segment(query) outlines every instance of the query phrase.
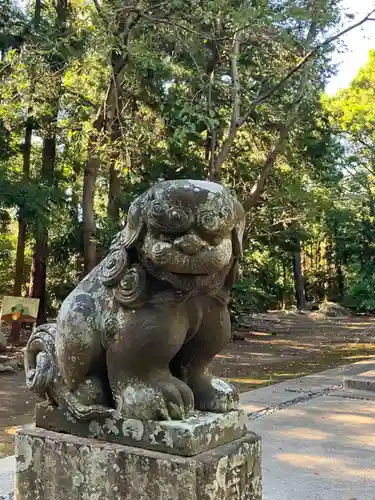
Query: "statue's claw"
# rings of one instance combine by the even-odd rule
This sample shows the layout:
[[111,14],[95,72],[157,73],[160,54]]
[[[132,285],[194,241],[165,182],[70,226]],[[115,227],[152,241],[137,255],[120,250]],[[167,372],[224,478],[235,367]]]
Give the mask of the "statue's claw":
[[224,413],[234,410],[239,406],[239,398],[234,388],[226,382],[220,379],[211,377],[205,374],[189,379],[189,385],[193,391],[195,399],[196,408],[202,411],[207,411],[211,412]]

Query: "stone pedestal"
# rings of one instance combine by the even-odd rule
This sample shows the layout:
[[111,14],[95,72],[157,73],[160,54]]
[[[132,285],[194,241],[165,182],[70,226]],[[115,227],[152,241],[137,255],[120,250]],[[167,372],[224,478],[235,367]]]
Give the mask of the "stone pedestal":
[[[150,439],[138,429],[138,434],[129,437],[143,444],[145,439],[149,449],[153,446],[160,449],[160,444],[178,449],[180,455],[111,442],[52,431],[38,427],[25,427],[16,433],[16,463],[15,500],[261,500],[260,439],[254,434],[248,433],[242,428],[242,412],[232,412],[232,416],[199,414],[193,419],[180,422],[145,422],[144,426],[159,425],[162,429],[154,433],[154,439]],[[117,439],[125,437],[122,427],[118,426]],[[131,422],[122,422],[126,434]],[[230,440],[229,427],[233,430],[236,439]],[[85,432],[82,427],[75,432]],[[138,426],[134,420],[133,429]],[[58,420],[58,412],[53,415]]]
[[193,456],[244,437],[247,432],[245,412],[238,410],[223,414],[197,412],[195,415],[182,421],[177,420],[161,421],[143,421],[134,419],[112,418],[106,418],[84,421],[77,421],[66,411],[48,403],[42,403],[36,406],[36,417],[35,421],[36,427],[87,438],[92,438],[124,445],[183,456]]

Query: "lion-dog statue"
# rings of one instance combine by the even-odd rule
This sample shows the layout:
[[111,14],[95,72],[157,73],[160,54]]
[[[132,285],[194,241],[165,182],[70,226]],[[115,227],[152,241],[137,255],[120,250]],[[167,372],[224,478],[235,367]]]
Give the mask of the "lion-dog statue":
[[113,415],[142,420],[186,419],[195,410],[223,413],[236,409],[239,398],[232,386],[208,374],[207,367],[213,359],[230,341],[231,328],[228,307],[231,289],[237,278],[246,215],[241,205],[227,189],[215,183],[191,180],[161,181],[138,197],[130,206],[126,226],[113,240],[108,256],[86,276],[62,304],[56,323],[39,326],[31,336],[25,350],[26,381],[29,388],[65,408],[77,419],[88,419]]

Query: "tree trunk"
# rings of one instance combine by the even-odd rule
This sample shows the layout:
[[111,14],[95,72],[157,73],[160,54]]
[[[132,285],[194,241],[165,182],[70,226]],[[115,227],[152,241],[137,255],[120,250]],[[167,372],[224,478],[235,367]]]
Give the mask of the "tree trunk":
[[286,265],[284,260],[282,260],[282,268],[283,280],[282,299],[282,307],[284,311],[286,309],[288,300],[287,299],[287,272]]
[[46,313],[46,264],[48,248],[48,234],[46,229],[43,229],[37,236],[34,251],[30,276],[29,297],[41,299],[40,300],[37,321],[37,325],[39,325],[47,322]]
[[337,297],[339,301],[343,299],[344,295],[345,287],[344,280],[344,276],[342,268],[342,259],[340,254],[338,234],[338,229],[336,223],[333,228],[334,262],[335,272],[335,276],[334,280]]
[[[213,126],[208,126],[206,134],[205,155],[205,159],[207,163],[207,177],[209,181],[220,183],[221,178],[220,169],[216,168],[215,160],[217,145],[217,131]],[[213,107],[213,95],[215,76],[215,70],[218,60],[218,48],[217,44],[210,42],[209,48],[210,50],[210,56],[207,63],[206,74],[209,80],[207,100],[207,111],[209,117],[214,112]]]
[[[22,291],[22,286],[24,282],[25,241],[26,242],[27,227],[26,220],[20,215],[18,219],[18,233],[16,259],[16,269],[13,293],[14,296],[20,296]],[[23,180],[28,183],[30,172],[31,145],[33,128],[30,118],[26,121],[25,138],[23,146]],[[17,321],[12,323],[11,337],[12,343],[16,343],[19,341],[21,326],[21,322]],[[41,4],[41,0],[36,0],[35,3],[34,16],[33,23],[36,29],[39,27],[40,22]],[[29,108],[28,112],[29,118],[33,108]]]
[[[37,231],[30,277],[29,297],[39,298],[40,300],[37,322],[38,326],[46,322],[46,299],[45,295],[46,289],[46,270],[48,254],[48,232],[46,227],[42,227]],[[43,147],[41,178],[50,185],[52,184],[53,173],[55,165],[56,153],[56,137],[55,132],[51,132],[50,135],[44,138]],[[57,115],[56,113],[55,120]]]
[[[16,271],[13,294],[18,297],[21,293],[22,287],[24,280],[24,257],[26,233],[26,220],[20,215],[18,219],[18,235],[16,259]],[[30,171],[31,141],[32,139],[32,127],[30,122],[26,123],[25,138],[23,146],[23,179],[26,183],[29,179]]]
[[243,205],[245,211],[249,211],[259,200],[265,188],[267,180],[272,169],[274,168],[278,155],[283,149],[287,140],[289,130],[287,126],[282,126],[279,134],[279,138],[273,148],[269,153],[260,173],[256,181],[251,190],[250,195],[247,199],[244,200]]
[[297,307],[300,311],[306,309],[306,301],[304,285],[304,281],[302,273],[301,247],[300,238],[298,236],[294,238],[295,243],[295,247],[292,258],[293,269],[293,273],[295,286],[295,292]]
[[140,18],[140,14],[135,11],[131,11],[124,15],[119,10],[118,21],[113,34],[120,41],[124,52],[120,53],[118,49],[112,50],[110,55],[112,74],[104,104],[105,116],[105,121],[104,126],[108,133],[111,143],[113,149],[110,160],[109,185],[109,192],[107,210],[108,216],[114,219],[118,219],[119,215],[119,199],[121,188],[121,178],[120,171],[117,167],[117,161],[119,157],[118,146],[116,143],[122,136],[122,117],[125,107],[125,97],[122,85],[129,58],[128,45],[131,31],[138,22]]
[[[13,295],[17,297],[21,295],[23,280],[24,282],[24,254],[25,250],[26,228],[26,221],[20,217],[18,221],[18,238],[17,242],[16,263],[16,269],[14,287],[13,291]],[[21,321],[13,321],[11,331],[11,343],[15,344],[19,341],[21,328]]]
[[[302,72],[296,93],[289,111],[286,118],[285,123],[281,124],[279,135],[274,146],[268,156],[259,176],[251,190],[249,198],[244,201],[244,207],[248,212],[258,201],[265,188],[267,180],[276,163],[279,154],[283,152],[288,142],[290,129],[293,127],[295,121],[309,81],[309,75],[310,63],[307,63],[304,67]],[[317,24],[312,20],[305,42],[305,55],[312,45],[316,37],[317,31]]]
[[25,249],[26,227],[26,222],[21,216],[18,220],[18,238],[17,242],[16,263],[16,271],[13,292],[13,296],[19,296],[21,295],[23,280],[24,282],[24,253]]
[[[13,296],[21,296],[22,286],[24,282],[24,269],[25,247],[27,225],[25,219],[19,214],[18,223],[18,236],[17,241],[16,264],[15,276],[13,292]],[[26,122],[25,134],[25,138],[23,146],[23,179],[26,183],[29,179],[30,169],[31,141],[32,137],[32,127],[30,121]],[[11,338],[13,343],[17,343],[20,335],[21,323],[17,321],[12,323]]]
[[96,179],[100,161],[97,146],[98,134],[94,133],[89,137],[88,156],[84,171],[83,198],[83,221],[84,243],[84,275],[88,274],[96,265],[96,256],[97,254],[95,241],[96,227],[94,207],[95,187]]
[[111,158],[110,170],[109,175],[109,189],[108,198],[107,215],[112,218],[116,220],[119,218],[119,200],[121,189],[121,179],[120,170],[116,166],[116,160],[119,155],[116,151]]
[[[54,182],[54,173],[56,158],[56,131],[59,107],[60,95],[63,87],[60,72],[65,67],[66,61],[61,60],[60,53],[57,59],[50,61],[51,79],[54,81],[49,94],[49,102],[51,110],[50,114],[43,117],[41,122],[44,124],[44,133],[42,157],[41,180],[51,188]],[[37,321],[38,325],[46,322],[46,273],[48,254],[48,229],[44,224],[40,224],[37,230],[30,278],[29,297],[38,298],[40,299]],[[59,36],[67,36],[66,30],[68,21],[70,5],[68,0],[56,0],[53,4],[56,14],[55,27]],[[39,0],[37,0],[35,14],[35,21],[39,24],[40,19],[42,4]]]
[[344,276],[343,274],[341,262],[337,259],[335,263],[336,273],[336,284],[338,292],[338,299],[340,300],[343,298],[344,294]]

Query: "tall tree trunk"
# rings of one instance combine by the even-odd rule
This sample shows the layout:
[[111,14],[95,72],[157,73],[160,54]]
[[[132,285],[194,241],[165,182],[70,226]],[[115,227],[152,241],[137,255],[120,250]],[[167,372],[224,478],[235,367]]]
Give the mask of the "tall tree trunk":
[[370,217],[375,217],[375,201],[373,196],[371,192],[371,190],[368,195],[369,197],[369,209]]
[[284,260],[282,260],[282,270],[283,280],[282,299],[282,308],[285,309],[286,309],[288,300],[287,299],[287,273],[286,264]]
[[[25,242],[26,244],[27,224],[25,218],[20,214],[18,218],[18,234],[17,241],[16,264],[15,276],[13,292],[13,296],[20,296],[22,291],[22,287],[24,280]],[[26,122],[25,133],[23,148],[23,178],[24,182],[28,182],[30,174],[30,166],[31,148],[33,128],[30,116],[32,112],[32,107],[28,111],[29,117]],[[19,341],[21,326],[21,321],[13,321],[12,326],[11,335],[12,343],[16,343]],[[34,16],[33,23],[36,29],[39,27],[40,22],[41,4],[41,0],[36,0],[35,3]]]
[[244,210],[249,211],[258,201],[265,188],[266,184],[268,178],[270,173],[274,167],[278,156],[285,146],[286,142],[288,138],[289,131],[289,127],[285,125],[281,128],[279,137],[276,143],[272,149],[269,153],[260,173],[250,192],[250,196],[244,200],[243,204]]
[[[25,246],[27,226],[25,218],[20,214],[18,218],[18,234],[17,241],[16,264],[15,276],[13,292],[13,296],[21,296],[22,286],[24,282],[24,270],[25,250]],[[23,178],[24,182],[28,182],[30,171],[31,142],[32,138],[32,126],[29,119],[26,124],[25,133],[25,137],[23,147]],[[20,336],[21,322],[17,321],[12,323],[11,338],[13,343],[17,343]]]
[[25,218],[19,217],[18,222],[18,237],[17,241],[16,262],[16,270],[14,286],[13,291],[13,296],[20,296],[22,291],[22,287],[24,280],[24,253],[25,249],[26,229],[26,223]]
[[292,258],[293,269],[293,273],[295,286],[295,292],[297,307],[300,311],[306,309],[306,299],[305,294],[304,281],[302,273],[301,245],[300,240],[298,236],[294,237],[295,246]]
[[338,300],[342,300],[344,296],[344,277],[341,263],[339,259],[337,259],[335,263],[336,275],[336,285],[338,293]]
[[[112,27],[114,37],[120,41],[123,48],[123,53],[120,53],[117,48],[111,51],[110,58],[112,72],[104,107],[105,113],[105,120],[104,126],[108,133],[111,142],[112,152],[110,161],[109,184],[109,192],[107,210],[108,216],[118,220],[119,213],[119,198],[121,187],[121,177],[120,172],[117,167],[117,161],[119,157],[119,153],[116,149],[116,142],[121,138],[122,132],[122,117],[125,107],[125,94],[122,85],[129,58],[128,48],[128,44],[132,29],[138,22],[140,18],[139,12],[133,11],[128,9],[129,5],[122,12],[119,8],[117,15],[117,22],[112,24],[115,28]],[[135,5],[136,1],[132,0],[130,3]]]
[[[60,98],[62,87],[62,81],[60,72],[66,63],[59,56],[56,60],[50,61],[51,79],[51,90],[49,96],[49,102],[51,110],[50,114],[42,119],[44,126],[44,133],[42,157],[41,180],[51,187],[54,182],[54,174],[56,158],[56,132]],[[46,276],[48,253],[48,228],[40,224],[36,234],[36,240],[35,244],[30,278],[29,297],[38,298],[40,299],[37,321],[38,325],[46,322]],[[56,14],[56,18],[55,27],[57,31],[56,35],[63,37],[67,35],[67,27],[70,5],[68,0],[56,0],[53,4]],[[38,0],[38,4],[39,12],[35,15],[39,23],[41,5],[40,0]]]
[[326,280],[325,278],[326,284],[326,293],[328,300],[335,300],[335,292],[333,284],[332,276],[333,258],[333,250],[332,241],[330,237],[326,237],[325,242],[325,266]]
[[[15,279],[13,291],[13,296],[19,296],[21,295],[23,280],[24,282],[24,255],[25,251],[26,229],[26,223],[25,218],[19,217],[18,222],[18,237],[17,241],[16,264]],[[11,340],[12,344],[16,344],[19,341],[21,328],[21,321],[12,321],[11,336]]]
[[[206,134],[205,155],[205,159],[207,163],[207,179],[213,182],[220,182],[220,169],[216,169],[215,160],[217,146],[218,134],[217,130],[213,126],[208,126]],[[209,80],[207,99],[207,108],[208,116],[210,116],[214,113],[213,106],[213,97],[215,77],[215,69],[218,61],[219,53],[218,45],[212,41],[206,46],[210,51],[210,56],[207,63],[206,74]]]
[[[37,231],[30,277],[29,297],[39,298],[40,300],[37,322],[38,326],[46,322],[46,299],[45,295],[46,289],[46,273],[48,253],[48,231],[46,227],[42,227]],[[50,130],[43,142],[42,167],[41,174],[41,178],[50,185],[52,184],[56,155],[56,135],[54,130]],[[49,117],[48,120],[54,124],[56,123],[57,115],[57,109],[54,117]]]
[[48,250],[48,235],[47,231],[44,227],[37,236],[34,250],[30,276],[29,297],[40,299],[37,321],[37,326],[47,322],[46,313],[46,269]]
[[107,215],[116,221],[119,217],[119,199],[121,191],[121,174],[119,169],[117,168],[116,161],[119,156],[119,152],[112,152],[111,159],[109,175],[109,191],[108,196]]
[[[18,235],[16,259],[16,270],[13,294],[17,296],[21,294],[22,286],[24,279],[24,256],[26,232],[26,220],[20,215],[18,219]],[[24,182],[28,182],[30,171],[31,142],[32,138],[32,125],[28,120],[25,130],[25,138],[23,146],[23,178]]]
[[[84,171],[83,196],[83,221],[84,243],[84,275],[88,274],[96,265],[97,255],[97,251],[95,241],[96,227],[94,206],[95,190],[95,186],[97,174],[100,163],[99,153],[97,149],[98,137],[99,132],[94,132],[89,136],[88,152],[88,156]],[[96,120],[95,124],[95,128],[100,131],[101,126]]]
[[333,233],[334,257],[335,276],[334,281],[336,294],[339,301],[343,299],[344,295],[344,276],[342,268],[342,260],[339,249],[338,229],[337,224],[334,224],[332,233]]

